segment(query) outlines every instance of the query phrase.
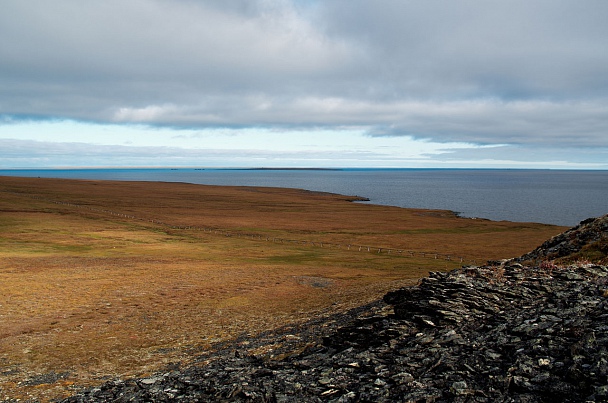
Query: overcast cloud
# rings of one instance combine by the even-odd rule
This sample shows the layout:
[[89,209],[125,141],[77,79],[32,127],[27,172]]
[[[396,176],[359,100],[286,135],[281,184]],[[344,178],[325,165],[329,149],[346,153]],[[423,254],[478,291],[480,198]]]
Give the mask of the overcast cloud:
[[[400,136],[403,148],[421,142],[446,145],[443,152],[423,150],[416,156],[351,148],[346,143],[342,151],[347,166],[458,166],[575,167],[608,168],[608,2],[601,0],[468,1],[258,0],[205,1],[185,0],[53,0],[3,0],[0,16],[0,141],[4,167],[34,164],[50,143],[65,151],[62,158],[49,159],[46,164],[81,165],[69,156],[104,142],[103,155],[89,160],[105,165],[120,165],[126,154],[148,156],[158,153],[168,165],[184,160],[168,155],[186,150],[198,156],[188,161],[213,164],[213,149],[185,143],[175,146],[174,138],[167,133],[166,144],[130,145],[129,133],[111,147],[91,125],[110,125],[116,131],[134,124],[143,127],[207,133],[221,128],[254,136],[259,130],[283,133],[284,153],[279,162],[297,161],[301,165],[323,165],[321,154],[338,151],[333,148],[290,154],[293,139],[316,131],[328,136],[349,133],[353,138],[366,137],[372,145]],[[282,150],[268,150],[261,140],[255,148],[232,147],[221,152],[224,163],[264,165],[265,157],[271,166]],[[78,141],[63,135],[44,137],[45,123],[81,122]],[[35,121],[28,136],[17,128]]]

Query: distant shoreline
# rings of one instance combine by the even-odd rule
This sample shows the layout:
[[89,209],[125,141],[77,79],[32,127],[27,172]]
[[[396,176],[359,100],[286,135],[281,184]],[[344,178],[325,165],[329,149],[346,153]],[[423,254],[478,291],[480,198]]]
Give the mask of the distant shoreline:
[[226,170],[237,171],[241,170],[252,171],[266,171],[264,170],[273,171],[286,171],[284,170],[291,171],[341,171],[344,169],[338,168],[301,168],[289,167],[285,168],[275,167],[260,167],[256,168],[213,168],[213,170]]
[[571,227],[577,225],[581,220],[606,214],[606,207],[608,171],[484,169],[374,169],[334,167],[229,167],[215,168],[202,166],[197,168],[101,169],[0,170],[0,175],[16,177],[48,177],[97,180],[184,182],[197,184],[293,188],[366,197],[374,204],[401,207],[446,210],[458,212],[460,217],[479,217],[496,221],[537,222]]

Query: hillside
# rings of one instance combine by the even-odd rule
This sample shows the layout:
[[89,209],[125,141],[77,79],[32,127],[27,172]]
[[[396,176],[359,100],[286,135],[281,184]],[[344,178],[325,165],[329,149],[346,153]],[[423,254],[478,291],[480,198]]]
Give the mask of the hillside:
[[[313,321],[323,330],[329,317],[344,325],[350,310],[377,300],[391,290],[414,283],[432,271],[447,271],[463,265],[520,255],[567,228],[538,224],[461,218],[449,211],[410,209],[355,203],[356,197],[292,189],[208,186],[180,183],[99,181],[0,177],[0,402],[13,400],[49,402],[113,379],[143,378],[178,362],[183,366],[196,363],[198,355],[216,350],[223,343],[238,340],[254,344],[255,337],[286,326],[314,330]],[[262,354],[268,347],[261,345],[246,352]]]
[[[432,273],[415,286],[405,287],[384,295],[384,305],[379,302],[322,323],[311,322],[305,329],[285,328],[250,341],[242,340],[221,347],[217,353],[200,357],[200,364],[186,368],[176,367],[146,378],[114,381],[65,400],[64,403],[113,401],[119,402],[240,401],[278,402],[297,401],[393,401],[558,402],[603,401],[608,400],[608,335],[608,267],[581,261],[564,267],[545,260],[540,265],[524,266],[518,262],[542,256],[558,256],[563,259],[584,249],[600,250],[608,234],[605,226],[608,216],[586,221],[545,243],[531,254],[494,264],[456,269],[448,273]],[[252,342],[261,354],[247,352]]]

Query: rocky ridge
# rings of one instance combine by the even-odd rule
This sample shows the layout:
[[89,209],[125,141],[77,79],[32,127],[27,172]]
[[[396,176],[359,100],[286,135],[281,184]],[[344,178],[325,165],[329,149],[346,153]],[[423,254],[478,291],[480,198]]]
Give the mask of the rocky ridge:
[[539,263],[543,261],[583,256],[581,253],[586,251],[588,256],[593,250],[598,253],[595,257],[603,263],[608,263],[605,256],[608,255],[608,215],[597,218],[590,218],[581,222],[580,224],[548,240],[534,250],[518,258],[513,261]]
[[[388,293],[382,301],[331,321],[312,323],[300,333],[291,328],[248,340],[239,340],[222,346],[215,353],[200,357],[206,363],[188,368],[175,368],[148,378],[113,381],[66,399],[64,403],[89,402],[180,402],[209,401],[312,402],[400,401],[409,402],[563,402],[608,401],[608,267],[588,263],[560,267],[548,262],[533,266],[519,264],[528,258],[499,262],[479,267],[464,267],[448,273],[432,273],[417,285]],[[607,229],[597,232],[608,219],[604,217],[584,222],[564,238],[570,241],[547,244],[553,254],[573,243],[585,245],[605,238]],[[250,353],[265,345],[274,347],[272,353]],[[540,248],[535,252],[537,257],[549,250]]]

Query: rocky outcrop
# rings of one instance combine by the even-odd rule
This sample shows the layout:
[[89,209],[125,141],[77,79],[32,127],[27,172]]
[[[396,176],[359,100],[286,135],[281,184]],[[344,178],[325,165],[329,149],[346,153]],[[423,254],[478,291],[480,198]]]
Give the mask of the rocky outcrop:
[[608,253],[608,214],[598,218],[591,218],[583,221],[577,226],[548,240],[534,250],[516,259],[519,262],[529,261],[538,263],[544,260],[553,260],[576,254],[585,248],[590,249],[599,249],[604,256]]
[[[409,357],[424,356],[428,363],[409,372],[423,385],[428,395],[434,394],[437,399],[455,399],[459,396],[475,396],[477,401],[579,401],[591,400],[595,401],[608,398],[608,333],[608,310],[606,284],[608,268],[600,266],[575,267],[549,272],[509,265],[503,268],[487,267],[463,269],[447,274],[435,274],[426,279],[417,288],[400,290],[386,295],[385,300],[395,306],[395,316],[403,324],[419,332],[397,345],[399,354]],[[404,400],[414,400],[407,393]]]
[[[323,322],[313,322],[300,334],[291,329],[248,341],[247,348],[238,340],[203,358],[207,364],[183,369],[176,369],[143,379],[113,381],[70,398],[63,402],[182,402],[205,401],[306,402],[332,401],[337,402],[565,402],[608,401],[608,267],[590,264],[559,267],[552,265],[530,267],[512,261],[499,265],[460,268],[449,273],[432,273],[417,285],[394,291],[384,297],[384,309],[380,303],[361,308],[355,313]],[[563,234],[536,251],[534,256],[547,256],[573,244],[571,235]],[[572,230],[576,239],[600,239],[585,232],[588,224],[602,229],[602,221],[584,223]],[[274,347],[273,355],[247,353],[265,344]]]

